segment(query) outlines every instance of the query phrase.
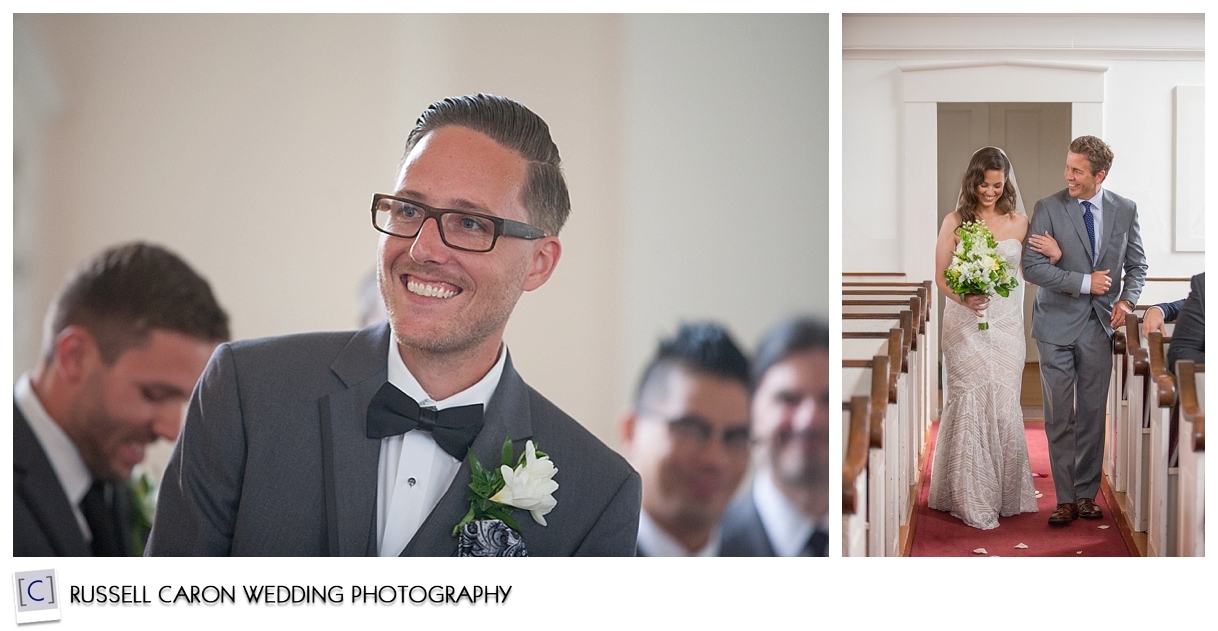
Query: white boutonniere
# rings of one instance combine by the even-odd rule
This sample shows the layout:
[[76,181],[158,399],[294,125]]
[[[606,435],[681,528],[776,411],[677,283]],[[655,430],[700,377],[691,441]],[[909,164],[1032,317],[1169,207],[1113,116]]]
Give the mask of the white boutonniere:
[[[453,530],[453,536],[461,535],[463,539],[459,546],[460,553],[478,556],[465,539],[474,539],[473,548],[490,546],[493,551],[503,546],[511,547],[518,554],[523,553],[523,544],[519,539],[520,526],[512,515],[517,510],[527,510],[538,525],[546,526],[545,516],[557,505],[552,493],[560,486],[553,479],[558,470],[546,453],[537,450],[532,440],[527,442],[523,453],[514,458],[510,435],[504,442],[500,467],[489,469],[483,466],[470,450],[468,457],[471,465],[471,479],[468,496],[471,508]],[[502,528],[492,527],[488,529],[484,522],[498,521],[515,532],[507,532]],[[489,537],[497,541],[485,541]]]

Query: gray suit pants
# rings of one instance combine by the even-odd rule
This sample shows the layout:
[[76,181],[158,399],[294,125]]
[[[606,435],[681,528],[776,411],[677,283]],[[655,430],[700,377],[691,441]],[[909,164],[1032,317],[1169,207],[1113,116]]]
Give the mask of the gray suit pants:
[[1112,361],[1111,341],[1093,310],[1083,330],[1073,344],[1059,345],[1037,341],[1044,401],[1045,429],[1049,447],[1051,466],[1058,503],[1071,503],[1080,498],[1094,499],[1099,491],[1103,455],[1106,408]]

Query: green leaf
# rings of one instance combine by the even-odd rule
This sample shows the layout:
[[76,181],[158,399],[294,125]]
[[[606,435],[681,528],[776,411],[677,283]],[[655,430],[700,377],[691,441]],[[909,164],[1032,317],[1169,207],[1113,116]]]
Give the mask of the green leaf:
[[512,463],[513,455],[512,443],[510,433],[505,439],[501,454],[501,464],[510,467]]
[[454,528],[452,532],[452,536],[457,536],[463,526],[473,520],[475,513],[473,506],[472,505],[470,509],[463,518]]
[[501,517],[501,520],[507,525],[519,533],[521,532],[521,528],[517,522],[514,519],[509,512]]

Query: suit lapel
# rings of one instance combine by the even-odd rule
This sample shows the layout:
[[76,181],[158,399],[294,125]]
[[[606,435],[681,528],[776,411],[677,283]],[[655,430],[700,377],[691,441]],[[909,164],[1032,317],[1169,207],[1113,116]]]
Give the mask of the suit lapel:
[[1084,249],[1087,253],[1090,261],[1096,261],[1090,242],[1090,238],[1088,234],[1083,216],[1083,209],[1080,202],[1074,198],[1070,197],[1068,193],[1062,192],[1065,199],[1063,203],[1065,210],[1070,221],[1074,226],[1082,244]]
[[[499,466],[503,444],[507,436],[511,436],[515,453],[520,454],[533,434],[527,387],[514,368],[509,354],[506,359],[500,381],[485,411],[483,428],[475,440],[471,448],[481,464],[489,468]],[[469,510],[467,494],[472,477],[468,457],[462,464],[453,482],[403,551],[401,556],[453,556],[457,550],[457,538],[452,536],[452,530]]]
[[1105,248],[1113,232],[1118,214],[1122,209],[1114,196],[1107,189],[1103,189],[1103,197],[1104,219],[1102,227],[1102,237],[1097,244],[1098,252],[1095,260],[1099,261],[1101,257],[1105,254]]
[[363,556],[375,553],[374,528],[378,482],[377,475],[381,441],[366,437],[366,410],[377,389],[386,381],[387,369],[386,359],[390,337],[388,323],[381,323],[358,332],[335,360],[330,369],[345,383],[346,388],[324,395],[319,401],[323,455],[323,472],[326,515],[326,554],[333,556]]
[[15,404],[14,409],[14,494],[26,504],[56,553],[61,556],[91,556],[92,552],[86,544],[71,505],[42,447],[21,411]]
[[752,489],[750,489],[748,497],[749,516],[750,522],[749,532],[753,533],[754,538],[754,544],[758,551],[757,556],[765,556],[772,557],[777,555],[769,538],[761,518]]

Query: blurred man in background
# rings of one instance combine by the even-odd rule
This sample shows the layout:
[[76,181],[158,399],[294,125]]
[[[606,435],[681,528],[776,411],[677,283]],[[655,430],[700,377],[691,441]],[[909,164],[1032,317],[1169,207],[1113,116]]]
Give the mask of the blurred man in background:
[[18,380],[14,392],[14,556],[121,556],[138,551],[139,543],[131,541],[130,500],[126,484],[134,466],[143,460],[145,447],[157,439],[175,440],[181,424],[184,406],[217,344],[229,339],[228,317],[216,301],[207,282],[175,254],[156,246],[136,242],[104,251],[73,272],[57,295],[48,314],[41,362]]
[[828,556],[829,452],[829,333],[827,324],[808,317],[797,317],[777,324],[763,337],[752,363],[752,431],[761,448],[762,460],[750,490],[731,505],[723,519],[723,541],[721,556]]
[[683,324],[675,336],[660,343],[656,355],[642,374],[632,410],[623,418],[620,425],[627,458],[643,478],[643,498],[638,537],[638,554],[648,556],[718,556],[720,549],[719,523],[748,466],[750,442],[747,360],[725,329],[713,324]]

